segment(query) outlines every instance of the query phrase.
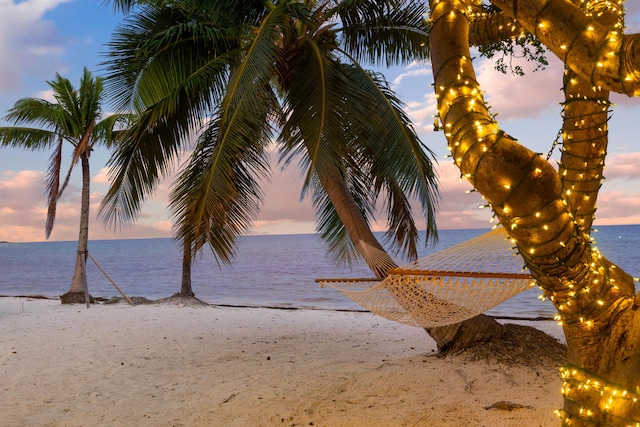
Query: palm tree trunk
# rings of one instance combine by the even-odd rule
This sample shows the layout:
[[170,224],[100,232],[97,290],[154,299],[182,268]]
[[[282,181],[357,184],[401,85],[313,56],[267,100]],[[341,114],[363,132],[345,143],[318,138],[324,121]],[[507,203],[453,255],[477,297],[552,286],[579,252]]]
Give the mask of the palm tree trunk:
[[[386,277],[389,267],[398,267],[389,254],[384,249],[371,230],[347,186],[344,178],[339,170],[335,165],[327,164],[321,168],[315,167],[321,183],[346,229],[351,240],[378,279]],[[371,255],[372,249],[376,254],[375,259]]]
[[88,250],[88,235],[89,219],[90,197],[90,179],[89,156],[89,151],[85,151],[81,156],[82,178],[81,208],[79,234],[75,267],[74,272],[69,291],[60,297],[63,304],[82,303],[86,303],[86,295],[92,303],[94,299],[85,291],[88,287],[86,272],[86,262]]
[[[391,256],[386,252],[373,233],[352,196],[341,173],[336,166],[330,165],[317,170],[320,181],[336,210],[350,237],[371,269],[378,278],[386,277],[389,268],[397,267]],[[483,315],[479,315],[460,323],[448,326],[433,328],[425,328],[426,332],[434,339],[440,354],[459,351],[469,347],[477,343],[500,338],[504,331],[503,326],[490,317]],[[373,261],[369,256],[369,251],[365,248],[374,248],[377,256]]]
[[181,286],[181,290],[178,295],[182,297],[194,297],[195,295],[192,290],[191,270],[192,266],[192,250],[191,245],[184,243],[183,246],[182,274]]

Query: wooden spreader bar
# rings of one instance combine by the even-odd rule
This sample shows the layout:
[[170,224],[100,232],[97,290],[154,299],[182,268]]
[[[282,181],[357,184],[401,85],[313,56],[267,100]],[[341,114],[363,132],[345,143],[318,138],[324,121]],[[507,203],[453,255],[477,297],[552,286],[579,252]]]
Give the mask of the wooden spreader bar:
[[531,274],[521,273],[511,273],[489,272],[469,272],[455,271],[433,270],[425,270],[403,269],[396,268],[398,269],[389,269],[388,274],[423,276],[440,276],[463,277],[493,278],[504,279],[532,279]]

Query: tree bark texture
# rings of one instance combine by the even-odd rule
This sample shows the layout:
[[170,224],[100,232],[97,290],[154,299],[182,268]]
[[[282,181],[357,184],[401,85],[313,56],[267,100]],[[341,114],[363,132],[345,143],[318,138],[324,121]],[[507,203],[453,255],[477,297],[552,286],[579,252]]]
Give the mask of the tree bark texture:
[[193,259],[192,254],[192,249],[191,244],[184,243],[183,246],[182,274],[181,281],[181,290],[179,295],[183,297],[194,297],[195,295],[192,290],[192,284],[191,275]]
[[[454,162],[469,181],[489,202],[501,223],[514,240],[534,278],[559,311],[567,340],[569,367],[563,372],[565,405],[562,420],[573,425],[626,425],[640,421],[640,372],[637,368],[640,364],[640,311],[634,303],[634,286],[632,278],[611,263],[592,247],[589,235],[606,149],[606,117],[608,110],[607,93],[593,84],[594,76],[567,74],[568,82],[563,141],[567,141],[559,173],[545,160],[499,129],[483,100],[482,92],[476,80],[469,50],[469,19],[465,2],[456,0],[432,0],[431,6],[432,29],[430,39],[438,111]],[[573,24],[573,5],[567,2],[533,0],[529,2],[512,2],[515,8],[512,12],[519,20],[537,10],[539,15],[532,18],[536,25],[554,22],[558,26],[567,18],[569,30]],[[580,37],[590,39],[592,32],[576,31],[575,47],[584,44]],[[575,51],[585,56],[600,54],[586,48]],[[543,30],[549,38],[556,32],[554,28]]]
[[[76,261],[70,288],[68,292],[61,296],[61,303],[86,303],[85,290],[87,287],[86,264],[88,245],[89,212],[90,204],[90,185],[89,150],[85,150],[80,156],[82,172],[82,185],[80,222]],[[94,300],[90,296],[89,299]]]

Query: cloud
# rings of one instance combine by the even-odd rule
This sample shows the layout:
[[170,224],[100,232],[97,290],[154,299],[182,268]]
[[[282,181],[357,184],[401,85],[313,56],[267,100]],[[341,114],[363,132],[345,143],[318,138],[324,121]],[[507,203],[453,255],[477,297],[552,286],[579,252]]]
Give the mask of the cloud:
[[563,99],[562,90],[563,66],[559,60],[549,53],[547,56],[550,63],[545,70],[533,72],[534,65],[521,60],[517,63],[525,69],[526,76],[517,76],[509,74],[504,74],[494,69],[494,62],[487,60],[477,61],[475,66],[478,80],[482,88],[486,93],[485,98],[494,114],[498,113],[501,120],[510,120],[537,117],[551,109],[559,109],[558,105]]
[[422,81],[426,82],[427,81],[432,80],[432,77],[426,78],[424,76],[432,76],[432,72],[430,64],[411,64],[406,67],[407,71],[402,73],[395,77],[391,83],[391,87],[394,91],[399,87],[404,79],[414,77],[420,77]]
[[[526,75],[521,77],[496,71],[492,60],[480,59],[474,61],[475,71],[486,101],[491,107],[492,112],[499,115],[499,120],[511,120],[536,118],[549,111],[560,111],[559,104],[562,100],[562,87],[563,67],[560,61],[548,53],[550,64],[545,70],[533,72],[534,65],[523,60],[515,61],[525,69]],[[418,133],[423,136],[433,132],[434,115],[436,114],[436,100],[432,86],[433,78],[430,64],[412,64],[397,75],[392,81],[392,86],[406,104],[405,110],[412,121]]]
[[595,216],[597,225],[615,225],[640,224],[640,194],[631,192],[621,191],[601,191],[598,198],[597,210]]
[[[41,171],[24,170],[19,172],[5,171],[0,176],[0,240],[15,241],[45,241],[44,229],[47,212],[46,198],[43,194],[45,173]],[[166,213],[158,215],[148,214],[151,219],[151,223],[141,223],[116,233],[105,228],[101,221],[96,218],[97,209],[103,195],[97,192],[91,192],[91,198],[89,236],[92,240],[103,239],[165,237],[170,236],[170,223],[166,217]],[[57,205],[55,225],[50,240],[77,240],[78,232],[80,212],[80,188],[71,182]]]
[[[45,173],[41,171],[24,170],[20,171],[6,171],[0,175],[0,240],[19,241],[43,241],[46,212],[46,200],[43,194]],[[284,234],[313,233],[315,229],[315,215],[310,199],[300,200],[302,178],[294,164],[280,173],[276,173],[270,183],[265,183],[265,203],[251,233],[256,234]],[[440,199],[437,221],[438,229],[487,228],[491,226],[492,211],[481,208],[486,203],[477,192],[467,193],[472,188],[467,181],[461,180],[459,170],[448,160],[436,165],[439,176]],[[92,179],[90,239],[171,237],[171,223],[166,210],[170,180],[165,180],[159,187],[153,198],[146,202],[136,224],[116,230],[108,229],[95,217],[104,194],[100,189],[106,185],[106,169],[100,169]],[[640,160],[640,153],[629,153],[609,156],[605,173],[609,180],[599,195],[597,218],[599,224],[617,224],[640,223],[640,194],[625,189],[624,180],[637,179],[639,174],[634,167]],[[78,233],[80,202],[80,188],[73,180],[58,205],[57,217],[51,240],[76,240]],[[377,231],[385,231],[386,219],[379,211],[378,220],[372,227]],[[414,202],[416,219],[419,228],[424,228],[418,204]]]
[[616,179],[616,178],[628,181],[631,180],[640,179],[640,169],[638,166],[640,163],[640,152],[636,152],[634,153],[624,153],[607,156],[604,172],[604,176],[608,179]]
[[24,70],[29,70],[30,75],[38,75],[44,78],[51,78],[51,70],[60,67],[60,59],[64,52],[64,42],[52,22],[46,21],[44,17],[45,13],[70,0],[28,0],[17,2],[10,0],[2,0],[0,4],[0,93],[8,93],[22,88],[24,84]]
[[[303,178],[299,169],[294,162],[281,172],[279,166],[273,165],[274,174],[270,182],[263,183],[263,188],[265,195],[264,200],[265,202],[261,210],[256,226],[257,228],[271,224],[275,221],[282,221],[289,224],[295,229],[299,228],[298,223],[303,223],[307,225],[315,223],[315,216],[310,197],[301,200],[301,195],[303,182]],[[313,227],[307,232],[313,232]]]
[[492,212],[488,209],[479,208],[487,204],[478,192],[469,192],[472,188],[469,182],[460,178],[460,173],[458,169],[454,167],[452,165],[444,165],[439,168],[439,186],[441,198],[437,218],[438,229],[490,228]]
[[98,184],[103,184],[108,185],[110,181],[109,182],[108,175],[109,169],[105,167],[104,167],[99,170],[99,172],[92,178],[92,182]]
[[3,172],[0,176],[0,207],[5,207],[10,201],[14,208],[22,209],[31,207],[33,203],[34,199],[41,198],[43,193],[43,189],[44,171],[25,170],[17,172],[9,171]]

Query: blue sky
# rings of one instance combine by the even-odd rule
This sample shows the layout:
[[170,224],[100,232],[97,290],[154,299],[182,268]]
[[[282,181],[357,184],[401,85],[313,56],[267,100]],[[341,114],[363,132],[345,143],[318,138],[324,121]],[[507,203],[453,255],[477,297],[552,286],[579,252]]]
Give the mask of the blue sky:
[[[23,97],[48,98],[46,82],[59,73],[77,86],[84,66],[98,75],[102,73],[98,64],[104,60],[105,44],[121,18],[99,0],[0,0],[0,116],[4,115],[14,102]],[[547,153],[561,125],[560,113],[562,66],[555,60],[546,71],[527,74],[524,78],[501,75],[493,70],[492,64],[476,60],[476,71],[488,99],[504,130],[535,151]],[[383,70],[407,106],[407,110],[424,142],[438,155],[441,196],[438,224],[441,229],[490,228],[490,211],[478,207],[483,204],[478,194],[466,194],[469,184],[459,180],[459,174],[446,157],[446,144],[442,133],[433,133],[435,102],[430,84],[432,80],[429,63]],[[596,224],[640,224],[640,167],[639,125],[640,101],[615,95],[616,104],[610,124],[610,140],[604,184],[599,199]],[[43,181],[50,153],[0,148],[0,241],[41,241],[45,239],[44,230],[46,211]],[[262,234],[314,232],[314,219],[310,201],[300,201],[300,181],[296,170],[290,168],[266,185],[266,201],[261,214],[255,224],[254,232]],[[170,221],[166,211],[166,197],[169,191],[169,181],[162,184],[153,200],[147,202],[135,226],[122,230],[108,230],[94,216],[107,187],[105,164],[109,156],[105,150],[99,149],[92,154],[91,239],[170,237]],[[78,169],[59,205],[57,218],[51,240],[77,240],[79,215],[80,173]],[[628,1],[627,32],[637,32],[640,27],[640,4]]]

